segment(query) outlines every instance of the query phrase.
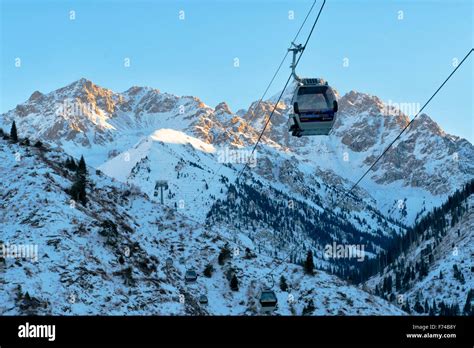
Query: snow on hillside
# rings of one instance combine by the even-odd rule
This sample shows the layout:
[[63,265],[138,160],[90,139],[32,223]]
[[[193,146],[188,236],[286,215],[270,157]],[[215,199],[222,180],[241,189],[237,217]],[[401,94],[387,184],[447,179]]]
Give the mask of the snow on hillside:
[[[306,314],[319,315],[399,315],[405,313],[385,301],[350,285],[336,277],[318,271],[314,276],[304,275],[300,266],[259,254],[256,245],[243,235],[235,234],[220,226],[204,226],[187,218],[177,210],[162,206],[140,191],[106,177],[101,172],[88,167],[88,203],[84,206],[71,200],[66,191],[75,179],[75,173],[63,166],[68,156],[60,150],[14,144],[0,138],[1,181],[0,186],[0,229],[2,242],[7,245],[33,245],[37,247],[37,259],[10,255],[0,260],[0,315],[44,314],[67,315],[172,315],[211,314],[218,315],[241,314],[258,315],[258,295],[260,290],[269,284],[268,274],[284,275],[291,289],[283,292],[276,284],[274,288],[279,300],[276,315]],[[186,270],[195,269],[199,276],[195,283],[189,284],[183,279]],[[239,291],[231,291],[228,279],[233,274],[238,278]],[[218,256],[224,247],[230,251],[230,257],[219,264]],[[203,270],[208,263],[215,269],[210,278],[203,276]],[[201,295],[207,296],[209,304],[201,304],[198,300]]]
[[[256,212],[260,209],[250,198],[242,197],[242,207],[227,207],[224,229],[238,231],[259,244],[262,251],[268,255],[283,255],[298,247],[298,251],[293,253],[294,258],[304,258],[309,246],[313,250],[319,267],[325,269],[338,266],[323,259],[323,250],[326,244],[334,242],[343,243],[350,240],[366,246],[366,257],[373,257],[375,252],[384,249],[392,236],[400,232],[402,228],[392,221],[387,220],[378,212],[362,201],[355,201],[347,208],[345,204],[352,201],[348,199],[337,209],[338,217],[331,212],[333,202],[340,197],[341,192],[325,182],[318,173],[313,172],[314,168],[303,161],[294,161],[293,154],[276,152],[270,148],[263,156],[263,161],[243,177],[246,184],[254,186],[272,206],[282,204],[287,205],[289,200],[300,209],[314,210],[326,216],[326,220],[344,221],[340,226],[343,230],[325,230],[320,236],[316,231],[303,229],[291,232],[291,239],[282,227],[268,226],[253,214],[251,219],[235,214],[243,209]],[[155,181],[166,179],[169,187],[164,192],[164,201],[167,206],[176,208],[188,216],[202,223],[209,220],[222,219],[213,210],[220,202],[229,202],[229,187],[235,183],[242,164],[226,165],[215,163],[214,153],[202,152],[200,141],[173,131],[173,136],[160,136],[162,140],[171,140],[175,143],[157,142],[155,137],[148,137],[131,149],[116,157],[98,168],[109,176],[139,188],[158,201],[160,193],[155,187]],[[263,213],[282,223],[287,218],[286,211],[273,216],[268,212]],[[283,236],[286,243],[275,245],[273,241]],[[321,223],[318,216],[306,216],[306,219],[315,219],[315,225]],[[191,142],[195,143],[195,147],[176,143]],[[333,196],[330,204],[324,200]],[[273,167],[273,163],[280,163],[280,167]],[[158,133],[170,133],[167,129]],[[282,203],[282,194],[286,195]]]
[[407,301],[414,312],[414,306],[417,301],[424,307],[426,300],[431,308],[434,300],[439,308],[441,302],[448,306],[457,304],[461,314],[469,292],[474,290],[474,278],[473,274],[474,266],[473,256],[474,252],[474,196],[470,195],[464,205],[467,209],[458,220],[453,224],[451,214],[445,214],[448,226],[441,236],[433,236],[429,231],[425,231],[414,243],[401,259],[397,261],[396,265],[391,265],[381,274],[372,278],[366,282],[366,286],[374,291],[376,285],[381,289],[383,285],[383,279],[389,276],[396,280],[395,271],[397,264],[401,265],[401,278],[403,283],[403,270],[409,267],[416,270],[416,277],[421,272],[419,268],[420,262],[426,263],[428,267],[425,275],[406,286],[402,283],[401,289],[395,291],[398,304],[402,307]]
[[190,144],[196,149],[198,149],[204,152],[215,152],[215,147],[204,142],[199,139],[189,136],[182,132],[170,129],[159,129],[153,133],[150,137],[155,141],[160,141],[165,143],[180,144]]
[[107,175],[126,183],[133,184],[151,197],[155,196],[155,184],[157,180],[167,180],[168,188],[165,192],[164,203],[171,207],[175,207],[189,216],[204,222],[206,211],[203,207],[210,207],[211,201],[223,196],[225,187],[220,176],[235,176],[235,170],[225,166],[221,167],[215,160],[213,154],[216,150],[213,146],[205,143],[198,139],[177,131],[165,129],[160,129],[130,149],[98,167],[102,171]]
[[[459,303],[461,311],[466,300],[468,292],[474,289],[474,278],[473,271],[474,263],[473,259],[474,253],[474,210],[472,209],[465,216],[449,230],[442,244],[437,247],[434,254],[435,258],[434,264],[430,268],[428,275],[419,282],[404,295],[408,298],[416,299],[418,296],[422,302],[425,299],[434,300],[438,303],[442,301],[448,304]],[[431,242],[427,241],[419,246],[413,253],[412,257],[416,257],[420,255],[422,251]],[[463,276],[464,281],[456,280],[454,268],[456,267]],[[469,202],[470,207],[474,207],[474,198],[472,195]]]

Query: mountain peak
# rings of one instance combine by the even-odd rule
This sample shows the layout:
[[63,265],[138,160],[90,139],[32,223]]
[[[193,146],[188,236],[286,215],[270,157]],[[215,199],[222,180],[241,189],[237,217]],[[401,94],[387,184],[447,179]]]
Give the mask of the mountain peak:
[[29,101],[35,101],[40,99],[44,96],[41,92],[37,91],[35,91],[35,93],[34,91],[28,100]]
[[435,134],[442,136],[446,135],[445,134],[444,130],[430,117],[426,114],[422,112],[413,122],[413,123],[412,127],[416,128],[421,127],[426,128],[430,133]]
[[232,112],[229,107],[227,103],[225,102],[221,102],[215,107],[215,111],[217,112],[221,112],[229,114],[232,114]]
[[381,99],[376,96],[352,90],[351,91],[344,95],[341,99],[343,99],[353,105],[374,104],[378,105],[382,105],[383,103]]
[[132,86],[123,93],[126,94],[133,96],[139,94],[143,92],[153,92],[157,94],[159,94],[162,92],[158,89],[153,88],[149,87],[137,86]]
[[60,89],[57,91],[68,90],[73,91],[73,93],[77,93],[81,94],[81,92],[83,92],[95,94],[104,94],[97,91],[108,91],[112,92],[109,89],[102,87],[96,84],[90,80],[86,78],[80,78],[80,79],[73,82],[68,85],[67,86]]
[[94,83],[92,81],[86,78],[83,77],[79,79],[75,81],[74,81],[67,86],[76,86],[93,85]]

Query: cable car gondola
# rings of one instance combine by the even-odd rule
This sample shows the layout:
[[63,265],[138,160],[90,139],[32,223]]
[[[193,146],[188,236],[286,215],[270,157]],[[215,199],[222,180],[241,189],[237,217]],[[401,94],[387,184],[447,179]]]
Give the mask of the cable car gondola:
[[270,313],[274,311],[277,305],[278,301],[276,295],[274,291],[270,289],[266,289],[266,290],[261,291],[259,303],[260,301],[261,311],[264,313]]
[[197,278],[197,274],[196,271],[192,270],[187,270],[185,274],[185,279],[186,283],[192,283],[196,282]]
[[199,299],[199,303],[204,305],[207,304],[208,304],[208,299],[206,295],[200,295]]
[[304,49],[301,45],[292,45],[295,47],[288,49],[293,52],[292,74],[297,84],[292,100],[293,112],[290,116],[290,126],[289,130],[293,136],[328,135],[336,119],[336,114],[338,110],[338,105],[336,96],[332,88],[323,79],[315,78],[301,78],[297,76],[295,71],[296,63],[296,55]]

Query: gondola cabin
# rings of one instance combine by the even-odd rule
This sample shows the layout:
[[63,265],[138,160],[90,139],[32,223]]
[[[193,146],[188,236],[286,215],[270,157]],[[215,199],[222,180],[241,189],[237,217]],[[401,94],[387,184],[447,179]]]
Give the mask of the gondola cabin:
[[187,270],[185,274],[185,279],[186,283],[192,283],[196,282],[197,278],[197,274],[196,271],[192,270]]
[[290,116],[290,127],[289,131],[295,136],[328,135],[334,124],[338,108],[337,98],[332,88],[323,79],[304,78],[299,81],[292,100],[293,112]]
[[165,267],[169,269],[172,268],[173,264],[173,260],[171,258],[167,258],[165,264],[167,266]]
[[206,295],[200,295],[199,299],[199,303],[204,305],[207,304],[208,304],[208,299]]
[[260,295],[259,304],[260,302],[261,312],[264,313],[272,313],[276,308],[278,301],[275,292],[272,290],[263,290]]

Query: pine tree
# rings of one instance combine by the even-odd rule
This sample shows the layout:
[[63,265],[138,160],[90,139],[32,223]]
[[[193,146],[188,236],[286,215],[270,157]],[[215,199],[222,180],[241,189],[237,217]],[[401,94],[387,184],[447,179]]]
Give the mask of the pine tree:
[[312,313],[315,309],[314,303],[312,299],[310,299],[308,303],[303,309],[302,315],[304,316]]
[[438,309],[436,302],[435,298],[434,300],[433,298],[433,303],[431,309],[432,307],[433,312],[436,313],[437,311],[437,307]]
[[436,314],[435,309],[432,307],[430,307],[429,314],[429,316],[435,316]]
[[230,283],[230,287],[232,291],[238,291],[239,289],[239,285],[238,280],[235,274],[234,274],[231,279]]
[[442,316],[446,316],[447,314],[446,305],[445,307],[444,301],[441,301],[439,304],[439,315]]
[[473,314],[471,303],[472,299],[474,295],[474,291],[472,288],[468,293],[467,295],[466,302],[463,309],[463,314],[467,316],[472,316]]
[[400,279],[401,277],[398,271],[397,273],[396,271],[395,276],[395,286],[397,291],[399,291],[401,288],[401,281]]
[[408,299],[407,299],[404,306],[402,308],[404,311],[410,314],[411,314],[411,311]]
[[17,142],[18,140],[17,130],[15,121],[13,121],[10,132],[10,138],[13,142]]
[[280,278],[280,288],[281,290],[286,292],[288,289],[288,285],[286,281],[286,278],[282,275]]
[[72,158],[67,158],[65,164],[66,168],[67,168],[73,171],[77,171],[77,166],[75,160]]
[[231,253],[229,249],[227,243],[221,250],[218,257],[218,262],[220,266],[224,265],[225,261],[230,257]]
[[307,254],[307,257],[305,262],[304,263],[304,270],[306,274],[313,275],[314,273],[314,269],[313,254],[311,250],[309,250]]
[[81,156],[77,169],[77,173],[80,175],[81,174],[85,175],[87,174],[87,170],[85,161],[83,156]]
[[414,306],[414,310],[418,313],[420,314],[424,312],[424,308],[423,307],[419,301],[416,301],[415,305]]
[[207,264],[204,270],[204,272],[203,272],[205,277],[210,278],[212,277],[212,274],[214,270],[213,266],[211,264]]
[[73,199],[80,202],[84,205],[87,203],[86,190],[87,181],[86,177],[87,171],[85,161],[82,155],[76,170],[76,179],[69,191],[70,194]]
[[460,312],[459,304],[457,302],[453,304],[452,307],[451,311],[451,315],[458,316],[459,316]]
[[393,284],[392,277],[390,274],[387,278],[387,292],[389,293],[393,292],[392,291]]

